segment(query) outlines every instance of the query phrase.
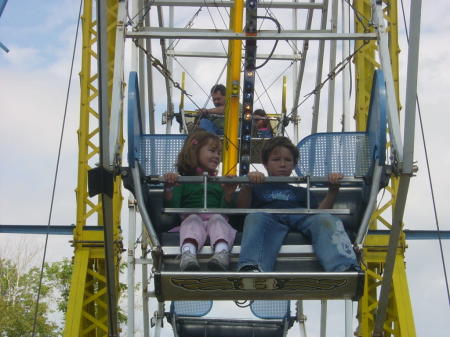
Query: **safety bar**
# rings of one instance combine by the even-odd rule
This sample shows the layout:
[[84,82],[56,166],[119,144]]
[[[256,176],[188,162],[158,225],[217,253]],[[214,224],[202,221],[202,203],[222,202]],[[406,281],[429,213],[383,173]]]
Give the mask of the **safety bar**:
[[249,214],[257,212],[260,212],[276,214],[321,214],[325,213],[330,214],[342,214],[344,215],[351,214],[350,209],[319,209],[299,208],[279,209],[257,208],[202,208],[204,209],[196,208],[164,208],[161,210],[165,213],[176,214],[190,214],[194,213],[203,214],[214,214],[218,213],[223,214]]
[[[280,120],[280,117],[271,117],[269,113],[269,116],[260,116],[256,115],[251,118],[254,120],[272,120],[276,121]],[[198,111],[184,111],[184,116],[189,117],[198,117],[202,116],[202,112]],[[207,116],[211,117],[220,118],[224,118],[224,114],[220,114],[208,113]],[[175,117],[180,116],[181,116],[181,113],[175,113],[174,115]],[[239,117],[240,120],[243,117]]]
[[[291,176],[287,177],[277,176],[270,176],[264,178],[264,183],[307,183],[308,178],[311,183],[327,183],[328,179],[325,177],[307,177],[305,176],[301,177]],[[235,177],[213,176],[207,176],[208,183],[231,183],[246,184],[250,183],[250,179],[246,176]],[[205,178],[202,176],[179,176],[177,180],[178,183],[203,183]],[[144,178],[144,182],[151,184],[157,184],[164,183],[164,176],[155,176],[151,175]],[[343,177],[340,181],[341,185],[347,184],[362,183],[364,179],[357,177]]]
[[[310,209],[310,190],[312,181],[310,177],[265,177],[264,183],[307,183],[307,208],[273,209],[251,208],[207,208],[207,184],[212,182],[219,183],[242,183],[247,184],[251,182],[247,176],[235,177],[221,177],[202,175],[204,176],[179,176],[177,180],[180,183],[204,183],[204,204],[202,209],[196,208],[164,208],[162,211],[169,214],[189,214],[193,213],[204,214],[213,214],[217,213],[226,214],[248,214],[256,212],[262,212],[276,214],[321,214],[325,213],[332,214],[351,214],[350,209]],[[148,177],[151,183],[159,183],[164,182],[164,177],[160,176],[156,177]],[[341,180],[345,183],[362,182],[362,179],[348,177]],[[314,182],[327,183],[327,179],[322,177],[318,177]]]

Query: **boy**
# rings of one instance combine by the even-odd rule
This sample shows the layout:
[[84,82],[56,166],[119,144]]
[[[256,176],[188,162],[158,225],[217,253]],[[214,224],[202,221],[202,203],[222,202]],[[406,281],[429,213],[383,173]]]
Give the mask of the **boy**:
[[[257,212],[246,216],[244,227],[239,263],[238,267],[240,271],[261,271],[268,272],[273,271],[278,252],[287,233],[292,230],[299,231],[311,240],[316,254],[325,271],[336,271],[359,270],[354,251],[340,219],[329,214],[277,214]],[[305,188],[292,186],[286,183],[271,183],[261,184],[264,180],[264,175],[259,172],[252,172],[248,174],[251,183],[242,187],[237,199],[237,206],[241,208],[306,208],[307,192]],[[287,137],[275,137],[265,142],[262,151],[262,162],[270,176],[290,176],[299,159],[298,150]],[[343,178],[341,174],[334,173],[329,176],[329,190],[324,199],[318,204],[311,194],[310,201],[311,208],[328,209],[332,207],[339,189],[339,180]]]

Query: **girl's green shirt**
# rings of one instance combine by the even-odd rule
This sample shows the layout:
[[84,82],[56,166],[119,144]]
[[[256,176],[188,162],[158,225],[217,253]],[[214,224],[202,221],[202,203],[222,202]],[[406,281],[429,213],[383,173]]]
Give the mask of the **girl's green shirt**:
[[[204,184],[182,184],[173,188],[173,196],[171,200],[165,202],[165,207],[176,208],[204,208]],[[228,208],[235,207],[234,202],[228,203],[224,200],[224,195],[222,186],[217,183],[207,183],[207,208]]]

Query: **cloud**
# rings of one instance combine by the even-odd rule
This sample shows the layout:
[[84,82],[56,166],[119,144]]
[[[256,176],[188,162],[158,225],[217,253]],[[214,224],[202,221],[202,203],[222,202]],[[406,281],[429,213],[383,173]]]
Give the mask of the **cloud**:
[[13,45],[9,45],[10,52],[5,55],[5,60],[13,66],[20,66],[33,67],[41,62],[42,62],[43,58],[39,49],[33,48],[22,48],[19,46]]

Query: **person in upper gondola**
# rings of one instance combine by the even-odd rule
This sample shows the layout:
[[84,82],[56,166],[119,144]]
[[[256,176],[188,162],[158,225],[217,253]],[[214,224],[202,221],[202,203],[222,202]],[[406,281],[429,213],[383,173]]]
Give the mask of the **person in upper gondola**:
[[257,138],[272,138],[273,136],[273,130],[269,119],[266,113],[263,109],[258,109],[253,112],[254,117],[253,124],[253,126],[252,137]]
[[[245,220],[238,267],[240,271],[261,271],[268,272],[273,271],[277,256],[284,239],[288,232],[295,230],[299,231],[311,240],[315,252],[321,264],[325,271],[336,271],[359,270],[355,254],[350,240],[340,219],[332,215],[323,213],[310,215],[300,214],[276,214],[260,212],[256,212],[247,215]],[[250,172],[248,176],[252,184],[243,185],[238,196],[237,206],[241,208],[307,208],[307,192],[305,188],[293,186],[287,183],[263,183],[265,176],[259,172]],[[299,158],[298,150],[287,137],[274,137],[266,141],[262,150],[262,162],[270,176],[290,176]],[[343,175],[334,173],[329,175],[329,189],[327,195],[319,204],[311,194],[310,203],[311,208],[331,209],[339,190],[339,181]]]
[[[217,84],[212,87],[210,92],[211,96],[214,106],[214,108],[208,108],[200,109],[201,114],[199,122],[199,128],[220,136],[224,134],[224,114],[226,98],[226,87],[221,84]],[[219,116],[212,116],[217,115]]]

